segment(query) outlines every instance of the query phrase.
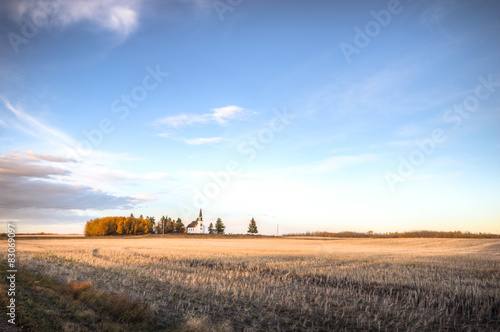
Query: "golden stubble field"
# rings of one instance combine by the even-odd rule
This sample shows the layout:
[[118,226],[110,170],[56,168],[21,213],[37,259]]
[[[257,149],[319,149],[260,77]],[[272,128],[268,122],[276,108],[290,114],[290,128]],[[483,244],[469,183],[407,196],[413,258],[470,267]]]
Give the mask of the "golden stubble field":
[[150,314],[159,318],[166,328],[197,331],[346,330],[500,330],[500,240],[479,239],[332,239],[312,238],[145,236],[141,237],[55,238],[18,238],[21,265],[26,269],[54,278],[63,283],[91,282],[96,290],[128,295],[148,304]]

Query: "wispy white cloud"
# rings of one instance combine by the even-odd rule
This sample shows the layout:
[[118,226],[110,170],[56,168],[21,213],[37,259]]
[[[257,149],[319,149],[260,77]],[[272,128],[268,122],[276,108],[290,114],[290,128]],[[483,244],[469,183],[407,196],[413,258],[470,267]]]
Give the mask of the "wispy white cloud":
[[228,120],[237,118],[239,116],[244,114],[244,109],[240,107],[236,106],[227,106],[225,107],[212,109],[213,113],[212,116],[215,121],[220,124],[223,125],[227,124]]
[[213,144],[222,142],[225,139],[221,137],[198,138],[194,138],[188,139],[189,138],[180,137],[170,132],[165,132],[167,133],[163,133],[157,134],[157,136],[165,138],[169,138],[173,140],[185,143],[189,145],[196,145]]
[[196,115],[192,114],[190,115],[183,114],[175,116],[167,117],[155,121],[156,124],[163,125],[170,127],[179,127],[188,126],[197,123],[204,123],[209,121],[209,117],[205,115]]
[[428,24],[433,24],[438,22],[447,14],[446,5],[446,1],[437,1],[437,2],[428,7],[425,11],[423,11],[420,17],[420,19],[421,23]]
[[[408,96],[403,96],[400,92],[403,86],[407,84],[416,74],[409,69],[401,70],[389,68],[370,74],[366,74],[359,80],[338,82],[324,87],[311,95],[307,108],[312,112],[319,110],[328,110],[337,114],[343,115],[348,114],[372,113],[375,111],[385,113],[396,113],[403,112],[408,113],[415,110],[415,104],[413,99],[410,101]],[[413,105],[409,109],[408,105]]]
[[13,105],[5,98],[0,96],[0,111],[3,119],[9,129],[33,136],[40,144],[49,143],[60,151],[58,155],[39,153],[32,151],[10,150],[8,155],[0,154],[0,181],[2,188],[0,192],[0,208],[4,215],[16,215],[15,210],[22,209],[44,210],[48,209],[81,211],[86,210],[129,209],[145,201],[142,197],[136,197],[135,193],[117,195],[112,193],[123,189],[116,184],[135,185],[143,181],[156,182],[170,179],[169,174],[159,172],[142,175],[133,174],[119,169],[114,169],[113,165],[124,160],[135,160],[126,154],[109,153],[96,150],[92,150],[88,155],[82,156],[78,155],[78,146],[74,139],[59,129],[44,123],[19,107]]
[[210,123],[224,126],[228,124],[230,120],[240,119],[248,113],[244,108],[233,105],[211,109],[211,113],[199,114],[183,114],[162,118],[155,121],[154,124],[161,126],[165,126],[173,129],[157,134],[157,136],[171,139],[183,142],[189,145],[199,145],[221,143],[224,139],[221,137],[212,137],[189,138],[180,137],[175,134],[175,130],[183,127],[187,127],[196,124],[206,124]]
[[76,162],[76,160],[59,156],[44,154],[36,154],[35,152],[31,151],[29,151],[9,150],[8,152],[12,154],[16,153],[17,154],[11,157],[13,157],[21,160],[23,155],[29,158],[27,161],[41,161],[62,162]]
[[189,145],[194,145],[213,144],[218,143],[224,140],[223,139],[222,137],[213,137],[211,138],[204,138],[186,139],[182,139],[182,141]]
[[[113,161],[118,160],[137,160],[125,153],[110,153],[97,150],[98,146],[93,146],[91,150],[82,154],[82,149],[78,146],[78,142],[61,130],[47,124],[24,111],[21,107],[14,106],[5,98],[0,95],[0,106],[2,106],[8,111],[5,115],[5,120],[8,125],[7,127],[23,132],[36,138],[40,141],[49,143],[66,154],[68,160],[82,162],[86,160],[89,162],[103,160]],[[32,157],[36,155],[32,152],[22,152]],[[2,108],[0,107],[0,116],[2,114]]]
[[231,105],[224,107],[211,109],[212,113],[200,114],[183,114],[162,118],[155,121],[155,124],[159,125],[163,125],[168,127],[172,127],[176,128],[188,126],[199,123],[216,123],[220,125],[226,125],[229,120],[236,119],[244,115],[246,110],[238,106]]
[[[366,71],[358,75],[353,75],[353,79],[338,81],[323,87],[310,94],[305,108],[312,114],[319,112],[327,112],[334,116],[353,116],[359,122],[359,115],[366,115],[365,120],[375,115],[405,115],[439,110],[443,107],[447,107],[466,92],[447,85],[438,86],[429,81],[425,76],[426,71],[417,64],[412,64],[408,59],[404,59],[399,62],[381,70]],[[423,82],[427,83],[426,87],[419,89],[415,89],[415,85]]]
[[41,12],[48,12],[49,15],[48,24],[63,28],[83,21],[106,30],[115,32],[123,36],[127,36],[136,29],[138,25],[139,7],[141,2],[137,0],[87,0],[55,1],[48,5],[36,0],[24,0],[20,1],[11,1],[4,5],[13,19],[19,22],[25,17],[30,17]]
[[16,118],[11,124],[26,133],[30,134],[30,135],[44,140],[50,142],[60,148],[67,147],[76,148],[76,142],[71,138],[60,130],[51,127],[31,116],[19,107],[15,107],[4,97],[0,96],[0,100],[6,109],[10,111]]
[[429,26],[437,30],[439,34],[448,40],[449,42],[458,44],[462,41],[459,35],[455,34],[449,29],[447,29],[443,23],[449,14],[457,7],[457,3],[454,1],[444,0],[446,1],[438,1],[432,5],[426,10],[421,14],[421,23],[425,25]]

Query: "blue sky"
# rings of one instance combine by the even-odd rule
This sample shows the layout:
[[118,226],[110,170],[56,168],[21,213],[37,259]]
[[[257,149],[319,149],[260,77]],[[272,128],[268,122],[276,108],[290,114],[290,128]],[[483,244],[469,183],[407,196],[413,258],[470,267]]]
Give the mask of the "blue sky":
[[0,26],[0,221],[17,221],[21,231],[82,232],[85,221],[100,216],[129,214],[180,217],[187,223],[195,218],[200,207],[208,223],[222,217],[230,233],[245,233],[250,219],[254,216],[262,234],[274,234],[279,223],[280,233],[348,230],[386,232],[424,229],[496,232],[500,229],[500,41],[500,6],[494,1],[387,1],[314,1],[149,1],[11,1],[2,2]]

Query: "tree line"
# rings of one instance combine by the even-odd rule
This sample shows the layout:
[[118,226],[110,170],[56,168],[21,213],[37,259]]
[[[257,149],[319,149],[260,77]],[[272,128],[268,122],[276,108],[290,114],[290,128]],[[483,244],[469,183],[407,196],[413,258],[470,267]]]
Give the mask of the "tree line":
[[[184,233],[187,231],[183,223],[181,218],[178,218],[175,220],[171,218],[166,216],[162,216],[158,222],[154,227],[154,231],[153,234],[157,234],[180,233]],[[150,216],[150,220],[152,217],[153,223],[155,222],[155,218]]]
[[318,237],[359,238],[499,238],[499,235],[490,233],[476,233],[456,231],[436,231],[420,230],[418,231],[397,232],[377,233],[371,231],[363,233],[364,232],[353,232],[349,231],[339,232],[324,232],[324,231],[300,233],[284,234],[284,236],[314,236]]
[[[155,217],[147,217],[145,219],[142,215],[136,219],[132,213],[129,217],[119,216],[115,216],[92,219],[86,223],[84,231],[85,236],[123,235],[165,234],[174,233],[186,233],[187,230],[181,218],[173,219],[167,216],[162,216],[156,224]],[[208,230],[208,234],[224,234],[226,227],[220,218],[218,218],[214,226],[211,222]]]
[[226,226],[223,223],[221,219],[222,218],[218,218],[216,222],[215,227],[211,222],[208,228],[208,233],[211,234],[224,234]]
[[139,218],[135,218],[132,213],[129,217],[119,216],[115,216],[92,219],[86,223],[84,232],[85,236],[123,235],[140,235],[153,233],[154,227],[154,218],[147,217],[143,219],[142,214]]
[[119,216],[106,217],[93,219],[86,223],[84,232],[86,236],[120,235],[133,235],[156,234],[179,233],[185,233],[186,229],[180,217],[175,220],[166,216],[162,216],[157,224],[155,221],[155,217],[148,217],[144,218],[142,215],[137,219],[132,213],[129,217]]
[[[155,221],[155,217],[144,217],[141,215],[137,219],[132,213],[129,217],[121,216],[114,216],[92,219],[86,223],[84,231],[85,236],[125,235],[163,234],[176,233],[186,233],[187,230],[181,218],[173,219],[167,216],[162,216],[158,222]],[[211,222],[208,228],[208,234],[224,234],[226,227],[220,217],[215,223],[215,225]],[[252,234],[258,234],[256,222],[253,217],[250,222],[247,233]]]

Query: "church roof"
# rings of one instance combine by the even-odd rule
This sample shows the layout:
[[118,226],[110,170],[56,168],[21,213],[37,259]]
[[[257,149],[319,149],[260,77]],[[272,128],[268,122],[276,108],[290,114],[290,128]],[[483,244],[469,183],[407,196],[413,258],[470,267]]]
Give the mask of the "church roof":
[[199,218],[198,216],[197,220],[191,222],[187,227],[187,228],[196,227],[198,224],[203,222],[202,217],[202,209],[200,209]]
[[198,223],[198,221],[196,220],[194,221],[192,221],[187,227],[187,228],[196,227]]

